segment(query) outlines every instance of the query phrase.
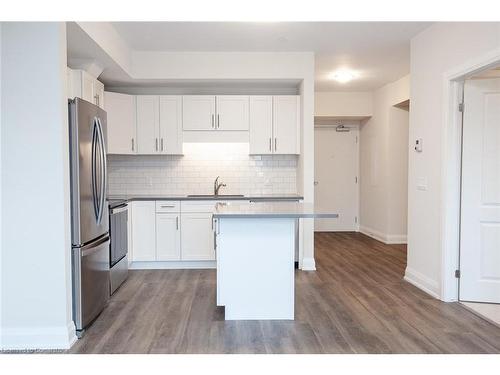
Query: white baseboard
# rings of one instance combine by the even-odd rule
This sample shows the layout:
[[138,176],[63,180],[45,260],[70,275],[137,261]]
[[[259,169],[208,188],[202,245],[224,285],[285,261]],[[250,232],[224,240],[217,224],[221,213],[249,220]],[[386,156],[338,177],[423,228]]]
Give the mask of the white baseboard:
[[386,244],[407,244],[407,235],[401,234],[386,234],[371,228],[364,226],[360,225],[359,230],[362,233]]
[[433,297],[437,299],[441,299],[440,298],[439,286],[437,282],[431,279],[417,271],[410,269],[408,266],[405,271],[404,280],[410,283]]
[[71,321],[65,326],[43,327],[34,327],[4,328],[1,330],[0,343],[0,349],[5,350],[62,350],[69,349],[77,340],[74,323]]
[[133,270],[146,269],[216,269],[216,261],[146,261],[134,261],[129,264],[129,269]]
[[312,271],[316,270],[314,258],[303,258],[302,263],[302,267],[301,269],[305,271]]

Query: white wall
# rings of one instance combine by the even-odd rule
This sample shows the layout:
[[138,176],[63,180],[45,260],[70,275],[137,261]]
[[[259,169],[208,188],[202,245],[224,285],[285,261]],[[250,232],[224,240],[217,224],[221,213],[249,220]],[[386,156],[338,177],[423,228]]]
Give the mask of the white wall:
[[66,90],[66,42],[65,25],[61,23],[4,23],[2,27],[1,56],[2,62],[1,101],[2,201],[2,235],[1,348],[68,348],[74,339],[74,327],[71,316],[70,232],[68,126]]
[[[443,189],[442,176],[445,170],[443,158],[443,137],[447,130],[444,115],[448,103],[443,99],[444,76],[448,71],[458,68],[467,63],[474,62],[483,55],[500,51],[500,23],[437,23],[422,32],[411,40],[411,100],[409,140],[411,144],[415,138],[424,138],[424,151],[420,153],[410,152],[409,158],[408,259],[406,279],[435,296],[443,298],[441,265],[444,248],[442,219],[446,209],[442,199]],[[427,190],[417,190],[417,181],[427,181]]]
[[373,116],[368,120],[362,123],[360,134],[360,231],[387,243],[406,243],[407,162],[408,132],[408,112],[393,106],[408,99],[410,76],[405,76],[399,80],[389,84],[373,92]]
[[373,107],[373,92],[315,92],[315,109],[314,114],[315,116],[338,117],[367,117],[372,115]]

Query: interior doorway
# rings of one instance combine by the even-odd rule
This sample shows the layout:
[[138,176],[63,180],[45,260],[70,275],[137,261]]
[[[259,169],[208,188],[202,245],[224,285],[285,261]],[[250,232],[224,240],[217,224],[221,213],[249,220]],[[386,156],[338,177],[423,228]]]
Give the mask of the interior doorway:
[[314,230],[318,232],[349,231],[358,231],[359,201],[359,124],[353,124],[338,123],[331,125],[315,125],[315,209],[319,211],[334,210],[339,213],[339,219],[315,219]]
[[500,70],[493,69],[465,80],[463,94],[462,150],[461,185],[459,277],[459,300],[469,308],[495,323],[500,325]]

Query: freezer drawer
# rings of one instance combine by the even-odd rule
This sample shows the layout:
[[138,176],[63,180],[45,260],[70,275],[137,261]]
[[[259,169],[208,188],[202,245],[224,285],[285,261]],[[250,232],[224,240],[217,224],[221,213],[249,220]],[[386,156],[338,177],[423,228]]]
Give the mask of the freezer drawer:
[[110,283],[109,260],[109,235],[105,236],[81,248],[73,248],[73,291],[74,295],[73,302],[73,316],[77,331],[81,331],[87,327],[99,314],[105,306],[109,298]]

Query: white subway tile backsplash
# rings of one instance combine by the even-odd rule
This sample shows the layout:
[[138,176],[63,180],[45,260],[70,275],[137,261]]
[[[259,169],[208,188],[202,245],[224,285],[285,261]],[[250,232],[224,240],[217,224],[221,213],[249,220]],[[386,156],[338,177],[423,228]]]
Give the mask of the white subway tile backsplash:
[[161,155],[144,156],[124,155],[108,155],[108,191],[110,195],[139,194],[181,195],[186,194],[213,194],[213,183],[216,176],[220,176],[220,180],[228,185],[220,191],[224,194],[293,194],[297,192],[296,182],[297,174],[297,155],[266,155],[260,156],[248,155],[248,144],[243,143],[221,144],[185,143],[183,156]]

